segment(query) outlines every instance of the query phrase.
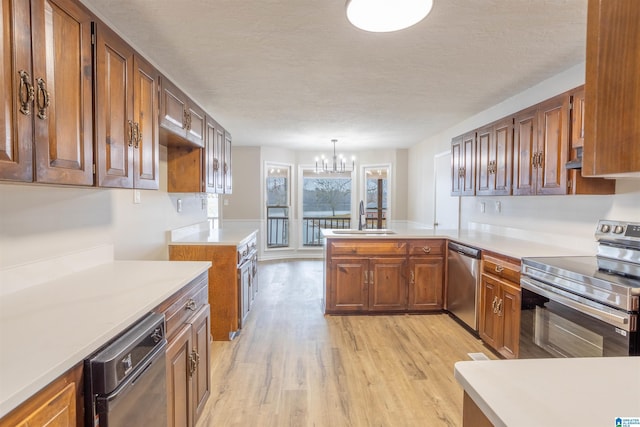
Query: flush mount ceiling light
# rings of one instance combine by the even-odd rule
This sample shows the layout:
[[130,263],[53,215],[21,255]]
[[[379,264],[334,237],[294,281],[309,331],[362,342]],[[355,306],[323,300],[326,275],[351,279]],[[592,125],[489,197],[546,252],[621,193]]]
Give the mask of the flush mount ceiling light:
[[425,18],[432,9],[433,0],[347,0],[346,5],[347,16],[350,22],[355,26],[363,30],[373,32],[391,32],[407,28],[419,22]]

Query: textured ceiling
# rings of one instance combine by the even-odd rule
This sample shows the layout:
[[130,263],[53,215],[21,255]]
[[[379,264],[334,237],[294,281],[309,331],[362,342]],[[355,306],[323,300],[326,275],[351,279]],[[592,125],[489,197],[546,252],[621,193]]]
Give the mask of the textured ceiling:
[[338,138],[338,148],[346,151],[395,147],[410,147],[460,121],[583,61],[585,56],[587,0],[435,0],[433,10],[424,21],[407,30],[380,34],[367,33],[351,26],[345,18],[345,0],[82,0],[105,19],[218,121],[233,134],[234,145],[265,145],[299,149],[329,149],[331,138]]

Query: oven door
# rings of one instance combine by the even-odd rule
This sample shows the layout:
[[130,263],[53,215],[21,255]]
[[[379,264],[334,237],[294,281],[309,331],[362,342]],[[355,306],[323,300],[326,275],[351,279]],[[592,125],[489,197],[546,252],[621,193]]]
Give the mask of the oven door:
[[553,288],[543,283],[527,277],[521,277],[522,296],[519,358],[583,357],[626,356],[638,354],[637,314],[631,314],[608,307]]

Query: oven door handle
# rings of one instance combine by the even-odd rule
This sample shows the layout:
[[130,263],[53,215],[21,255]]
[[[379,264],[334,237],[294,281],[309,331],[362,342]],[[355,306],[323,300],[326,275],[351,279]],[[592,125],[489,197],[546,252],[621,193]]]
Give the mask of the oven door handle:
[[614,326],[619,326],[623,329],[629,331],[629,317],[619,315],[573,300],[558,293],[543,283],[529,279],[525,277],[521,277],[521,287],[540,295],[548,298],[551,300],[603,321]]

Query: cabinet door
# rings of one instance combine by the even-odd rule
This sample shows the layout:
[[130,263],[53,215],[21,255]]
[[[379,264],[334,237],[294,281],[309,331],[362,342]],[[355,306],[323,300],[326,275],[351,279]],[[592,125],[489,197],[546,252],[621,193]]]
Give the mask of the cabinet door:
[[500,282],[490,276],[483,274],[481,279],[480,296],[479,325],[479,334],[482,340],[494,349],[497,348],[501,338],[499,336],[501,328],[497,314],[497,305],[500,299]]
[[203,160],[204,164],[203,166],[204,176],[204,191],[208,193],[215,193],[216,189],[216,163],[218,162],[215,156],[216,137],[217,123],[207,116],[206,118],[205,141],[205,145],[203,154],[204,156]]
[[215,131],[214,160],[214,169],[215,193],[219,194],[223,194],[225,190],[224,184],[225,180],[224,165],[224,159],[225,139],[224,130],[218,126]]
[[464,135],[462,140],[463,154],[463,164],[462,169],[463,179],[461,196],[471,196],[475,195],[475,179],[476,173],[475,169],[476,159],[476,135],[475,131]]
[[521,293],[518,287],[509,285],[506,283],[502,283],[501,296],[501,303],[498,315],[502,318],[501,321],[503,323],[502,338],[497,349],[505,358],[517,358],[519,350],[520,319],[521,305]]
[[32,92],[34,79],[32,71],[31,52],[30,10],[28,1],[22,0],[1,0],[0,5],[0,11],[2,30],[2,38],[0,42],[0,55],[2,62],[0,69],[0,88],[4,94],[0,106],[0,114],[3,119],[3,126],[0,126],[0,179],[7,180],[29,182],[33,180],[32,150],[34,106]]
[[327,302],[328,309],[332,311],[352,312],[367,311],[369,306],[367,283],[366,278],[368,278],[369,263],[367,258],[341,258],[333,257],[330,262],[330,269],[329,273],[331,278],[328,301]]
[[585,133],[582,172],[583,176],[629,176],[640,177],[640,150],[637,145],[640,139],[640,59],[640,4],[637,0],[589,0],[587,14],[587,39],[585,85]]
[[495,141],[493,137],[493,124],[477,130],[477,154],[476,163],[477,179],[476,183],[477,187],[476,195],[487,195],[492,194],[495,188],[495,184],[492,173],[492,166],[495,159]]
[[[572,92],[571,107],[570,109],[571,113],[571,149],[573,150],[583,147],[584,143],[585,115],[585,96],[584,85]],[[570,157],[574,159],[574,156]]]
[[567,93],[553,98],[539,105],[538,129],[539,129],[537,160],[537,177],[536,194],[567,194],[567,173],[566,164],[568,159],[569,141],[569,127],[568,118],[570,97]]
[[244,264],[239,272],[239,282],[240,302],[241,306],[239,324],[240,329],[244,326],[244,322],[250,310],[251,298],[251,290],[250,286],[251,278],[251,273],[252,271],[250,262]]
[[444,259],[439,257],[410,257],[409,263],[408,310],[443,310],[443,305],[444,262]]
[[463,165],[462,160],[463,153],[462,148],[462,136],[460,136],[452,139],[451,150],[452,158],[451,183],[452,181],[451,190],[451,196],[460,196],[462,191],[462,184],[463,180],[462,165]]
[[537,168],[534,164],[534,159],[538,149],[538,137],[537,108],[532,108],[516,114],[514,122],[513,177],[513,195],[524,195],[535,194],[535,186],[537,175]]
[[368,283],[369,311],[402,311],[406,310],[407,304],[407,283],[405,270],[406,264],[406,258],[371,258],[369,262]]
[[232,192],[232,141],[231,136],[228,132],[224,132],[224,154],[223,152],[224,159],[223,167],[224,181],[224,194],[231,194]]
[[187,110],[187,100],[185,95],[165,77],[160,77],[160,101],[159,105],[160,111],[159,118],[160,116],[159,126],[177,135],[186,136]]
[[104,25],[98,24],[96,30],[96,132],[97,186],[108,187],[133,188],[133,101],[130,87],[131,83],[133,67],[133,50],[120,38]]
[[158,88],[159,74],[153,66],[139,56],[135,56],[133,63],[133,120],[136,126],[137,139],[134,143],[134,187],[144,189],[159,189],[159,145],[158,122]]
[[36,181],[49,183],[87,185],[93,185],[93,110],[92,71],[91,15],[74,0],[32,0],[33,74],[35,85],[35,109]]
[[205,143],[205,123],[206,123],[204,110],[190,101],[187,103],[187,124],[186,129],[187,131],[186,136],[188,140],[201,147],[204,147]]
[[495,144],[494,162],[491,168],[492,180],[492,195],[510,195],[512,190],[513,160],[513,119],[511,117],[500,121],[493,126],[492,133]]
[[166,357],[167,361],[167,403],[168,427],[191,427],[193,424],[192,414],[193,402],[193,388],[191,372],[192,332],[192,325],[186,324],[176,335],[168,345]]
[[207,303],[199,312],[195,314],[190,322],[192,326],[193,336],[193,352],[195,352],[197,365],[193,378],[194,394],[193,404],[194,424],[199,418],[204,408],[211,391],[210,376],[210,335],[210,307]]

